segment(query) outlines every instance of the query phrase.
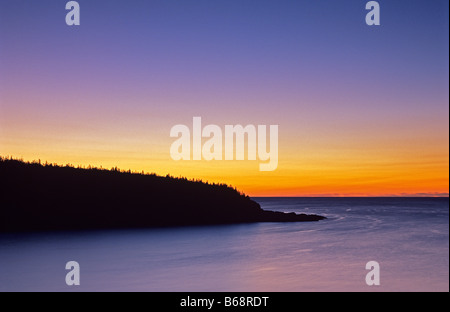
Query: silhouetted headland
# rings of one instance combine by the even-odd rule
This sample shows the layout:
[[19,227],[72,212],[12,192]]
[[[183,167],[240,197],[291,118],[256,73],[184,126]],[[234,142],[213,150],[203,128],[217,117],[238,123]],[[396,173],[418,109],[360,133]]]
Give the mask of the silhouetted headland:
[[261,222],[283,222],[316,221],[326,218],[321,216],[267,211],[261,209],[260,205],[235,189],[223,184],[212,184],[199,181],[190,181],[184,178],[163,177],[152,174],[144,174],[118,171],[117,168],[110,170],[95,168],[79,168],[49,164],[44,165],[39,162],[26,163],[19,160],[0,158],[0,232],[20,231],[102,229],[113,228],[134,228],[223,224]]

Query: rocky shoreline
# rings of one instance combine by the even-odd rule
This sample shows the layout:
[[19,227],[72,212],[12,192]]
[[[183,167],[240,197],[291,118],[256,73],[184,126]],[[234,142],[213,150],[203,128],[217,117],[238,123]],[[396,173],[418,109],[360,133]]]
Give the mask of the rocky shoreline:
[[36,163],[27,163],[17,160],[0,158],[0,232],[30,231],[102,229],[119,228],[141,228],[264,222],[289,222],[318,221],[326,218],[321,216],[267,211],[261,209],[260,205],[235,189],[223,184],[212,184],[200,181],[190,181],[186,179],[120,171],[116,169],[109,170],[93,168],[88,169]]

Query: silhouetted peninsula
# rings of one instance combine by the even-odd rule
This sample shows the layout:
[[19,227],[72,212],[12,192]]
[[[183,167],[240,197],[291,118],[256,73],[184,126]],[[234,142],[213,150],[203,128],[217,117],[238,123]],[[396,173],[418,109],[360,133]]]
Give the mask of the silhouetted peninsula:
[[229,186],[222,184],[211,184],[200,181],[190,181],[184,178],[163,177],[152,174],[144,174],[120,171],[116,168],[109,170],[94,168],[76,168],[72,166],[60,166],[53,164],[42,164],[38,162],[27,163],[19,160],[0,158],[0,232],[21,231],[66,230],[151,227],[263,222],[282,222],[315,221],[325,219],[321,216],[267,211],[262,210],[259,204]]

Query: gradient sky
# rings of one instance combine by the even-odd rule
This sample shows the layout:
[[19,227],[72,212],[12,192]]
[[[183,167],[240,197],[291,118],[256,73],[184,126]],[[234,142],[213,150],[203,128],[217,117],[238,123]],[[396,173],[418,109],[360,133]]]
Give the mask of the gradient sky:
[[[365,0],[268,1],[232,0],[80,1],[82,25],[69,27],[65,23],[65,0],[47,0],[38,1],[0,0],[0,155],[42,160],[61,164],[88,165],[128,169],[229,183],[252,196],[354,196],[449,195],[449,0],[397,0],[381,1],[381,27],[365,25]],[[279,125],[279,166],[274,172],[259,172],[259,161],[175,161],[170,158],[170,128],[177,124],[187,124],[191,129],[193,116],[201,116],[204,124]]]

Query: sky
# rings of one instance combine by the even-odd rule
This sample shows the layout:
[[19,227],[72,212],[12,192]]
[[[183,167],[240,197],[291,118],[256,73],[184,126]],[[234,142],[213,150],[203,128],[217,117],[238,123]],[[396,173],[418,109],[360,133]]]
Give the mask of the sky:
[[[178,0],[130,1],[80,0],[80,26],[66,26],[66,0],[0,0],[0,155],[47,162],[150,172],[230,184],[251,196],[449,196],[449,4],[447,0],[399,0],[379,1],[381,26],[369,26],[364,22],[367,12],[364,0],[275,0]],[[204,125],[279,125],[278,169],[268,172],[259,171],[259,161],[175,161],[170,156],[170,129],[179,123],[191,128],[194,116],[200,116]]]

